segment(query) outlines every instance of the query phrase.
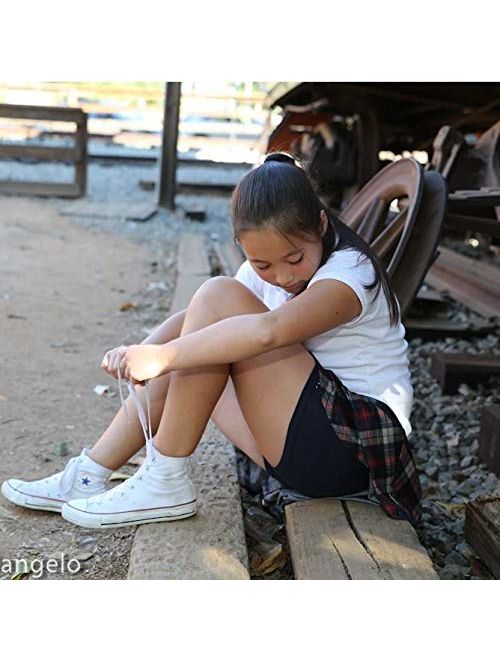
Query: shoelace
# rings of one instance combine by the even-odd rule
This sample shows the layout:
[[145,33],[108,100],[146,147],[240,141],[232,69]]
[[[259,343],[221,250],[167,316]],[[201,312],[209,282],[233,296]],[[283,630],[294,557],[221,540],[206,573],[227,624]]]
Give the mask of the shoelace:
[[[130,381],[126,380],[127,386],[132,399],[136,407],[139,419],[143,432],[145,440],[147,456],[154,462],[152,429],[150,403],[150,381],[146,381],[145,389],[146,395],[146,414],[144,411],[141,403],[133,385]],[[118,369],[118,387],[122,406],[126,415],[127,421],[130,421],[122,391],[122,379],[120,371]]]

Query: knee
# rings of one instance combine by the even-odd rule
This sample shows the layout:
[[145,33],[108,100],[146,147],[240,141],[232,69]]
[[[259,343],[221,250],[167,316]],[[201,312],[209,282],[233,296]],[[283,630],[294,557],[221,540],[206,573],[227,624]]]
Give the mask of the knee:
[[226,300],[236,294],[241,293],[242,289],[246,290],[246,287],[233,278],[225,276],[215,276],[205,281],[197,290],[192,299],[193,303],[198,300],[217,302],[216,301]]

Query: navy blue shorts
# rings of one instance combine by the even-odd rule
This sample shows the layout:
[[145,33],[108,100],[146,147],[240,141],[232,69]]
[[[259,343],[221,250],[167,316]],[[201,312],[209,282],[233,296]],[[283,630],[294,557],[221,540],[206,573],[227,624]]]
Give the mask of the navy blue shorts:
[[338,438],[330,423],[321,400],[322,391],[318,386],[320,365],[315,359],[315,365],[304,387],[289,424],[283,454],[277,466],[273,468],[264,457],[264,462],[267,472],[288,487],[310,497],[333,497],[357,493],[368,490],[369,480],[369,471],[355,456],[353,451]]

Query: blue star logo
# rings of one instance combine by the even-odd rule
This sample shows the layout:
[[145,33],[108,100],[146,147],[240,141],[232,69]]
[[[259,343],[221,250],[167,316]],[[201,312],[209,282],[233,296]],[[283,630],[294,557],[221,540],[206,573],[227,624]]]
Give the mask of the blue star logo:
[[86,486],[88,486],[90,482],[90,479],[88,477],[84,477],[83,479],[82,477],[82,484]]

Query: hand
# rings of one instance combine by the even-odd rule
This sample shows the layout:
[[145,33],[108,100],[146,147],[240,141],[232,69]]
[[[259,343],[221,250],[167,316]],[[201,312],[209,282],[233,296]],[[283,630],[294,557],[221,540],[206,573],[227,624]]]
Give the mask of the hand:
[[121,374],[125,379],[129,380],[134,384],[141,384],[148,380],[158,377],[167,371],[167,367],[164,346],[160,345],[147,344],[145,345],[132,345],[127,347],[125,351],[121,353],[120,366],[119,366]]
[[101,366],[106,372],[116,379],[118,378],[118,371],[121,357],[128,348],[126,345],[121,345],[121,346],[108,350],[105,354],[102,361]]

